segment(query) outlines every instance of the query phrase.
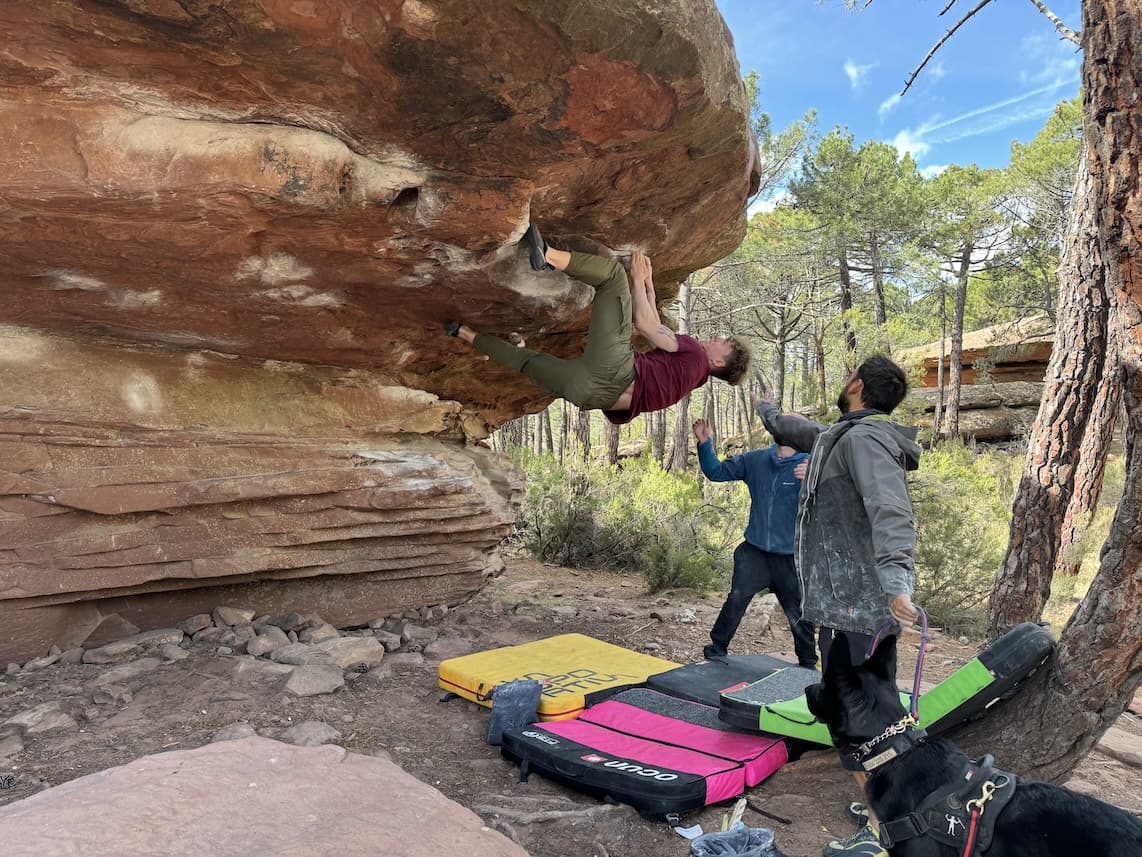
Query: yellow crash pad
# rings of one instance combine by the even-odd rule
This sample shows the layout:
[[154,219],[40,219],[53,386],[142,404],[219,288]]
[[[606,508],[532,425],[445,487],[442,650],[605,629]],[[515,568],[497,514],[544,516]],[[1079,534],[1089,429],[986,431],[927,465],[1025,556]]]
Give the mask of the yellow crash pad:
[[636,652],[580,634],[564,634],[529,643],[481,652],[442,661],[439,667],[438,681],[441,688],[487,707],[491,707],[491,692],[497,684],[519,679],[537,679],[545,682],[538,711],[541,720],[557,720],[574,718],[586,707],[624,688],[643,683],[649,675],[677,668],[678,664]]

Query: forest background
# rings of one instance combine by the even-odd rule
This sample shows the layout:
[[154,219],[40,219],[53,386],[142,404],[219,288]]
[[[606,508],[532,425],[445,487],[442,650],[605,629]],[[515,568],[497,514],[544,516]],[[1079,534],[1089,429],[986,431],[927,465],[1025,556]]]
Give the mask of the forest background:
[[[539,559],[576,567],[608,568],[642,575],[651,589],[687,587],[703,590],[725,585],[748,513],[749,497],[743,483],[710,484],[697,468],[691,421],[708,418],[721,456],[771,444],[751,406],[766,387],[784,406],[826,422],[836,419],[835,392],[851,368],[873,352],[897,355],[918,381],[920,361],[901,352],[939,340],[950,355],[968,331],[1004,322],[1057,315],[1059,253],[1067,223],[1082,134],[1081,98],[1062,102],[1030,143],[1012,142],[1010,163],[1000,170],[957,164],[925,179],[910,156],[881,141],[858,142],[842,127],[820,134],[812,114],[777,132],[759,108],[753,119],[765,169],[759,199],[780,198],[753,215],[745,239],[733,254],[687,280],[667,310],[678,328],[700,338],[729,333],[749,342],[756,371],[738,389],[712,382],[666,411],[645,415],[622,429],[562,401],[505,425],[492,439],[498,449],[515,457],[529,479],[517,542]],[[1014,492],[1026,447],[1026,438],[996,446],[961,440],[957,409],[946,406],[920,435],[927,449],[911,482],[919,531],[916,601],[927,608],[934,622],[957,634],[979,635],[986,625],[986,602],[1005,551]],[[1122,489],[1123,465],[1118,455],[1108,464],[1103,491],[1078,519],[1044,616],[1059,629],[1091,582]],[[959,376],[955,365],[944,382],[943,402],[956,402]],[[919,420],[922,406],[910,400],[896,414],[902,424]],[[745,79],[755,105],[759,102],[757,75]]]

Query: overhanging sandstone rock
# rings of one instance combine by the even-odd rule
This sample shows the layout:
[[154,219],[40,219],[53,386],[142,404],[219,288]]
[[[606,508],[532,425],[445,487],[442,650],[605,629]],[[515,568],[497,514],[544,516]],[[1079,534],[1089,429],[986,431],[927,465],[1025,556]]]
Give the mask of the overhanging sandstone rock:
[[250,585],[271,601],[289,579],[309,597],[333,595],[368,577],[379,594],[359,610],[460,597],[478,584],[480,561],[507,529],[518,491],[501,463],[463,446],[503,420],[544,405],[544,393],[441,334],[441,321],[456,316],[490,332],[520,331],[531,345],[569,356],[581,349],[590,293],[560,275],[533,274],[517,244],[530,219],[563,246],[648,251],[664,298],[684,276],[737,246],[757,168],[744,91],[728,34],[711,0],[617,0],[605,3],[442,0],[332,0],[317,4],[238,0],[199,4],[149,1],[10,0],[0,10],[0,219],[6,254],[0,277],[0,435],[7,454],[0,480],[0,614],[54,634],[137,624],[178,606],[161,594]]

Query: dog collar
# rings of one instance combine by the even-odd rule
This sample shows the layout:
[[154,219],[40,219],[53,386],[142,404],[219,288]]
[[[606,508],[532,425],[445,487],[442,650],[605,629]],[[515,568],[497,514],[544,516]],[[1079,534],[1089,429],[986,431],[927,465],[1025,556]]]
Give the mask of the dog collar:
[[839,751],[843,768],[859,772],[870,772],[907,751],[927,737],[926,731],[916,726],[916,722],[909,714],[899,721],[889,726],[879,735],[859,745]]

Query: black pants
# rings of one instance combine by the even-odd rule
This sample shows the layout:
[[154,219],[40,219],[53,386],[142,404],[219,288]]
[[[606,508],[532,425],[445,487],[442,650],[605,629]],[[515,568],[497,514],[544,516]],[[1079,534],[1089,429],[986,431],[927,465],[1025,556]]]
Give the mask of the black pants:
[[767,588],[775,594],[789,623],[793,636],[795,653],[801,666],[815,668],[817,660],[812,624],[801,621],[801,594],[793,556],[764,551],[747,542],[742,542],[735,551],[731,589],[710,633],[711,644],[705,647],[704,654],[707,658],[726,655],[730,643],[753,597]]
[[[869,648],[873,640],[873,635],[850,632],[845,632],[849,648],[850,662],[855,665],[864,663],[867,658]],[[819,644],[821,656],[822,671],[828,661],[829,653],[832,647],[836,630],[822,626],[819,630]]]

